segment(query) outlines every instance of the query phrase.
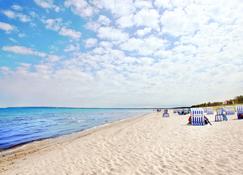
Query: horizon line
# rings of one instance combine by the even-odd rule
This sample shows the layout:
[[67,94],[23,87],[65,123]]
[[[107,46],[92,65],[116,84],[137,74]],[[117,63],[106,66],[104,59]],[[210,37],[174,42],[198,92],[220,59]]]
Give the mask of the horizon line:
[[155,109],[159,108],[161,109],[168,108],[166,109],[181,108],[187,108],[192,106],[180,106],[164,107],[73,107],[57,106],[9,106],[7,107],[0,107],[0,108],[4,109],[3,108],[7,109],[5,108],[63,108],[80,109]]

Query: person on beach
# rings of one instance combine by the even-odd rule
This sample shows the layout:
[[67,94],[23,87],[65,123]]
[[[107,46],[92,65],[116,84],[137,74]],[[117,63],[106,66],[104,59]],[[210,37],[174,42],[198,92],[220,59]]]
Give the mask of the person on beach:
[[212,125],[208,118],[205,116],[204,115],[204,120],[205,124],[209,124]]
[[224,111],[222,115],[223,116],[223,120],[226,121],[228,121],[227,114],[226,116],[226,111]]
[[191,116],[189,116],[188,120],[188,124],[191,125]]

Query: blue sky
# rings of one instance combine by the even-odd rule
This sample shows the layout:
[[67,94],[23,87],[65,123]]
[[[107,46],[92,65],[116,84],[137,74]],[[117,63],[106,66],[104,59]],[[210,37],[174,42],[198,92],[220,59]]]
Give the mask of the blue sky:
[[139,0],[67,0],[63,1],[45,0],[8,1],[0,0],[0,106],[64,106],[87,107],[144,107],[188,105],[197,103],[227,99],[243,93],[243,52],[241,47],[243,43],[243,3],[239,0],[222,0],[220,4],[215,0],[207,0],[203,1],[197,0],[155,0],[151,1]]

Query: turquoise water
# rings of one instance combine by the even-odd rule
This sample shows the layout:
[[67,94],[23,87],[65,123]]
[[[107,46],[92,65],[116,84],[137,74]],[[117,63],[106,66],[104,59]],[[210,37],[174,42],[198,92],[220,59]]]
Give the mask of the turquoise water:
[[0,108],[0,149],[5,149],[13,147],[22,144],[37,140],[54,137],[80,131],[114,121],[130,117],[136,115],[140,115],[148,113],[153,110],[147,109],[95,109],[73,108]]

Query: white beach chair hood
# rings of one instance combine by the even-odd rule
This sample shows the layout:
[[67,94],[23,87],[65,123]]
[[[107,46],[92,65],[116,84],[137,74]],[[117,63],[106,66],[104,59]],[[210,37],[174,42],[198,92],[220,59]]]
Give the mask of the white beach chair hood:
[[242,114],[243,112],[243,106],[237,106],[236,110],[237,108],[237,114]]

